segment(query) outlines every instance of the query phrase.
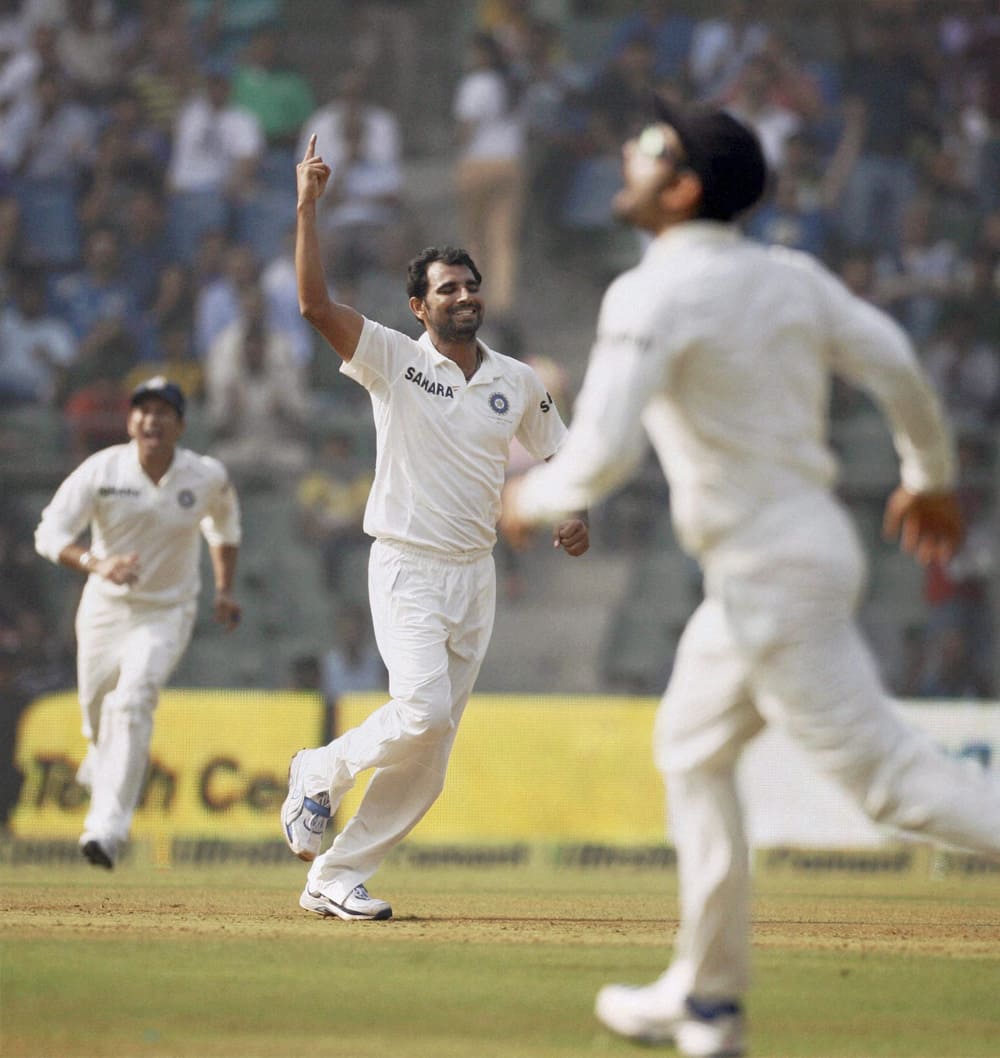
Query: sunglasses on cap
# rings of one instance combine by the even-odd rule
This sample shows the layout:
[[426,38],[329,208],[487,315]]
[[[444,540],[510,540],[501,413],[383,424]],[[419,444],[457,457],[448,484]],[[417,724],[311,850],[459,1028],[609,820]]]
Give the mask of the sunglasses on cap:
[[683,164],[685,160],[682,154],[670,140],[664,126],[660,124],[654,124],[647,127],[637,135],[635,141],[637,150],[646,157],[656,160],[663,160],[670,161],[677,165]]

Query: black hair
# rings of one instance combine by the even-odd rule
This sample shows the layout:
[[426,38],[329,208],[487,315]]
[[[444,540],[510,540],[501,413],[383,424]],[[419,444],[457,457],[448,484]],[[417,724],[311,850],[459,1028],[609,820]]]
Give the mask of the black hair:
[[408,264],[406,290],[408,297],[424,300],[428,290],[427,270],[430,264],[438,262],[448,265],[463,265],[469,268],[477,283],[481,283],[482,278],[480,273],[468,252],[464,249],[448,245],[444,247],[429,246],[420,251]]

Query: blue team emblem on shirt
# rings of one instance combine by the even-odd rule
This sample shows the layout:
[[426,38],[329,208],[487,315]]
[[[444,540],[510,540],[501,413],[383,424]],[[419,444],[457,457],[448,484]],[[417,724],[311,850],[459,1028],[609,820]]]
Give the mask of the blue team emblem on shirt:
[[506,415],[510,409],[510,401],[508,397],[502,393],[498,392],[493,392],[489,398],[489,404],[492,411],[498,415]]
[[195,502],[195,495],[190,489],[183,489],[178,494],[177,499],[180,506],[186,509],[191,507]]

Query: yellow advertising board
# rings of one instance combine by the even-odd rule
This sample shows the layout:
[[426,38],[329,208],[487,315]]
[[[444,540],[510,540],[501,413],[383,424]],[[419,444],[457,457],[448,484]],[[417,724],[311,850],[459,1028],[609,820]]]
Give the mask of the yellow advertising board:
[[[662,841],[664,821],[663,786],[650,758],[654,703],[646,699],[477,695],[470,702],[458,733],[443,794],[413,834],[420,842],[575,839],[626,844]],[[161,696],[154,729],[149,780],[132,828],[134,838],[202,837],[233,841],[279,840],[278,813],[287,789],[287,764],[295,750],[321,742],[324,705],[316,696],[297,692],[167,689]],[[75,694],[68,692],[39,699],[21,717],[16,760],[26,779],[11,823],[16,837],[76,838],[86,811],[86,793],[74,782],[85,748]],[[354,726],[385,701],[382,694],[346,696],[337,706],[337,730]],[[340,821],[349,817],[363,795],[368,776],[362,775],[337,814]]]
[[[194,836],[245,840],[279,838],[278,811],[287,791],[287,762],[296,750],[319,743],[325,707],[318,695],[299,692],[266,692],[246,690],[170,690],[163,691],[156,713],[148,781],[133,826],[133,837]],[[10,825],[15,836],[77,837],[86,811],[86,794],[74,780],[87,745],[80,732],[80,709],[74,692],[65,692],[36,700],[22,715],[18,734],[17,765],[26,778]]]
[[[472,698],[461,721],[443,794],[414,832],[413,838],[422,842],[575,839],[625,844],[663,842],[665,803],[662,780],[652,761],[652,730],[656,703],[648,699],[576,696],[502,696],[482,694]],[[338,705],[337,730],[352,728],[385,700],[379,695],[351,695]],[[349,819],[364,792],[365,775],[343,802],[337,820]]]

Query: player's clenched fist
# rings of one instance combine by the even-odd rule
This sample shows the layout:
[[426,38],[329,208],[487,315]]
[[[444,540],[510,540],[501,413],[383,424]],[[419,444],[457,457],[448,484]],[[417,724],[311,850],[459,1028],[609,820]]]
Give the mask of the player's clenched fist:
[[134,585],[139,579],[140,568],[139,557],[137,553],[133,552],[125,555],[112,555],[98,562],[94,569],[97,574],[114,584],[121,585]]
[[309,140],[305,154],[301,162],[296,166],[298,202],[300,205],[315,201],[321,197],[324,192],[332,170],[315,151],[317,137],[314,133]]

